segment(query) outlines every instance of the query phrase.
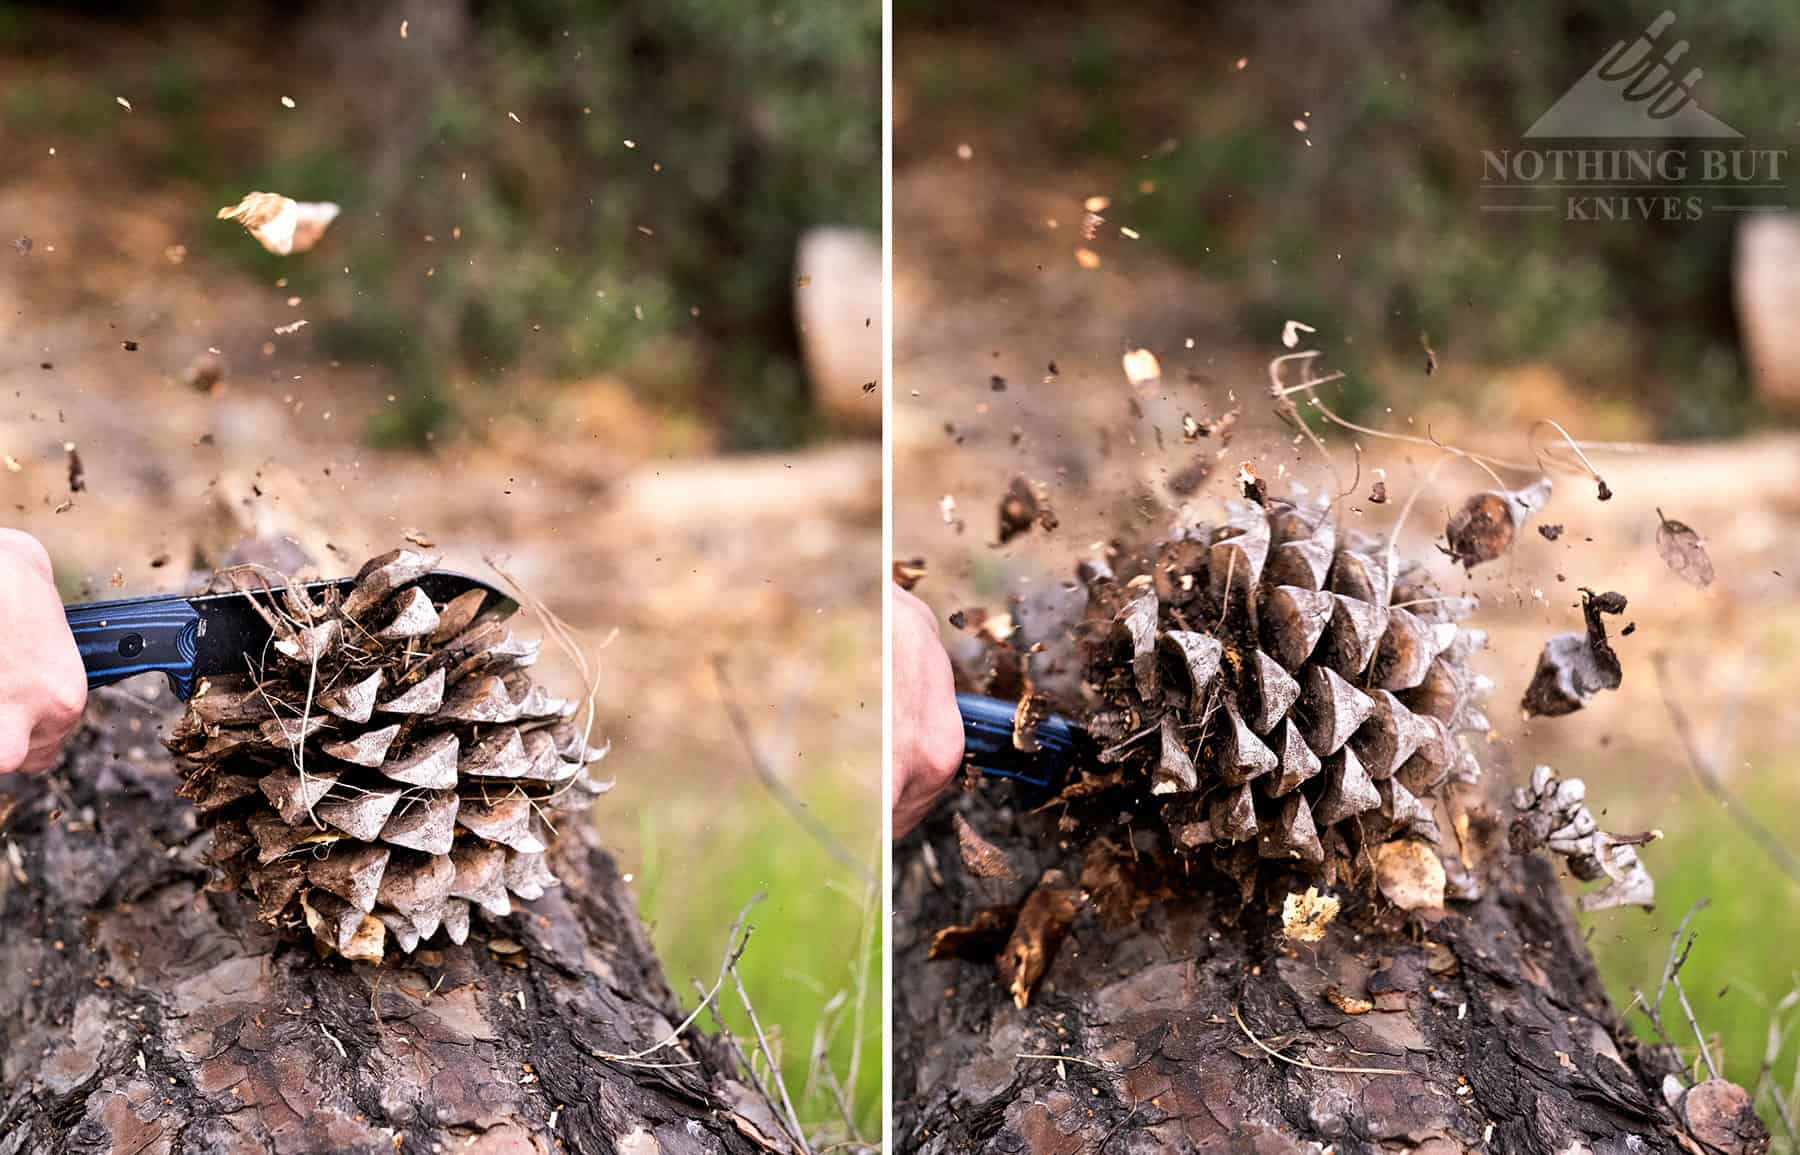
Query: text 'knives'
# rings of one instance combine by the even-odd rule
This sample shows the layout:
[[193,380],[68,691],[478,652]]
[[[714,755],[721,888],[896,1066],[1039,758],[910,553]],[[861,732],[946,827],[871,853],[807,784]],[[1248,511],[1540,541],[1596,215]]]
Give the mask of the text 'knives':
[[[90,690],[150,671],[165,673],[178,699],[189,699],[200,678],[247,671],[261,659],[272,630],[251,600],[282,591],[281,585],[272,588],[193,596],[166,595],[65,606],[65,615],[80,650]],[[420,576],[415,584],[440,606],[473,589],[485,589],[490,596],[483,609],[510,612],[518,607],[509,596],[481,580],[439,569]],[[298,583],[309,598],[330,587],[347,593],[356,579],[348,578]]]
[[1016,703],[970,693],[958,693],[957,702],[962,719],[965,742],[965,760],[984,774],[1016,780],[1040,796],[1055,789],[1075,762],[1092,752],[1093,742],[1083,727],[1055,714],[1043,718],[1037,730],[1038,751],[1029,753],[1016,748],[1013,739]]

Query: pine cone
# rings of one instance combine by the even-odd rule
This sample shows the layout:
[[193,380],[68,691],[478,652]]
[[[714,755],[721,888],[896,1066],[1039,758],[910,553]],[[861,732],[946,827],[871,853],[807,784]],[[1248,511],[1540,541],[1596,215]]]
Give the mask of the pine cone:
[[257,600],[273,631],[260,671],[203,683],[166,742],[185,759],[183,796],[193,801],[214,836],[208,859],[220,872],[219,888],[248,887],[264,921],[288,929],[308,928],[324,952],[377,961],[396,946],[407,953],[440,931],[458,945],[466,940],[472,906],[495,918],[510,913],[513,896],[532,900],[556,881],[544,859],[551,811],[580,808],[604,788],[585,772],[605,751],[590,749],[573,720],[576,704],[547,695],[525,672],[538,655],[538,643],[517,641],[497,612],[482,613],[487,591],[476,589],[438,605],[414,583],[439,560],[404,549],[368,562],[347,595],[329,589],[315,602],[295,586]]
[[[1297,866],[1331,881],[1356,876],[1363,851],[1395,838],[1436,843],[1440,833],[1429,801],[1445,781],[1477,782],[1481,770],[1462,735],[1489,729],[1478,703],[1491,684],[1469,668],[1469,656],[1485,645],[1485,633],[1457,625],[1475,606],[1475,599],[1438,597],[1421,566],[1402,562],[1384,540],[1338,527],[1326,501],[1301,495],[1290,501],[1229,502],[1223,525],[1185,527],[1138,558],[1145,571],[1125,581],[1097,563],[1083,565],[1088,617],[1074,631],[1086,672],[1089,729],[1102,744],[1101,763],[1115,767],[1119,785],[1154,795],[1177,850],[1210,854],[1251,896],[1260,862]],[[1091,798],[1093,781],[1074,792]]]

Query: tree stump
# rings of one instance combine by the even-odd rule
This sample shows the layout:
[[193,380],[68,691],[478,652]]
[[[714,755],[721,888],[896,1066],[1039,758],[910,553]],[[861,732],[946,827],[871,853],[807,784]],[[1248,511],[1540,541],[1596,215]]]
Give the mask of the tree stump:
[[[1286,941],[1278,902],[1240,905],[1236,886],[1211,889],[1204,878],[1134,880],[1153,899],[1109,929],[1080,847],[1058,833],[1055,815],[1024,812],[1010,804],[1010,788],[987,783],[941,810],[895,852],[895,1146],[901,1152],[1135,1153],[1168,1151],[1335,1152],[1696,1152],[1660,1092],[1669,1058],[1638,1044],[1621,1028],[1549,864],[1534,855],[1495,863],[1483,896],[1424,928],[1399,921],[1347,886],[1336,888],[1344,907],[1317,944]],[[1013,904],[1050,869],[1081,882],[1087,899],[1026,1008],[1017,1008],[989,963],[926,959],[935,932],[971,922],[978,909]],[[1020,881],[970,877],[963,864],[951,814],[959,814],[1013,864]],[[1138,832],[1143,864],[1155,859],[1154,837]]]
[[465,946],[429,949],[383,966],[324,959],[259,922],[249,897],[210,891],[193,809],[174,795],[181,779],[159,739],[175,715],[166,694],[149,701],[133,691],[101,691],[60,767],[49,775],[0,780],[5,862],[0,862],[0,1154],[305,1153],[742,1153],[793,1149],[767,1100],[739,1082],[723,1043],[695,1031],[638,1061],[619,1060],[665,1039],[682,1017],[613,860],[578,821],[553,852],[563,885],[499,922],[478,926]]

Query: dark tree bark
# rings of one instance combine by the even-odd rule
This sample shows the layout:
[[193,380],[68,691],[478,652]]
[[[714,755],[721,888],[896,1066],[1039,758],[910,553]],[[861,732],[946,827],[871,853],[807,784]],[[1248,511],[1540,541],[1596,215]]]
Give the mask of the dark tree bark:
[[693,1033],[637,1064],[608,1060],[663,1040],[682,1017],[615,866],[578,821],[565,830],[555,869],[565,884],[501,922],[478,925],[465,947],[424,948],[404,962],[379,967],[324,959],[257,922],[247,897],[209,891],[193,811],[173,794],[180,779],[159,739],[173,714],[109,690],[98,696],[61,769],[42,777],[13,776],[0,785],[4,851],[0,882],[0,1153],[346,1153],[751,1152],[790,1149],[766,1100],[738,1083],[719,1041]]
[[[1661,1054],[1639,1047],[1620,1026],[1548,862],[1534,856],[1495,862],[1485,896],[1429,927],[1410,927],[1342,886],[1343,910],[1315,946],[1285,942],[1279,908],[1239,905],[1235,886],[1215,893],[1198,880],[1160,880],[1164,893],[1115,930],[1104,927],[1093,902],[1077,916],[1026,1009],[1017,1009],[989,963],[926,960],[931,938],[941,927],[968,923],[979,908],[1014,902],[1044,870],[1082,878],[1082,849],[1059,836],[1054,816],[1023,814],[997,800],[1005,790],[987,785],[955,801],[897,850],[895,872],[895,1133],[898,1152],[1138,1153],[1167,1151],[1340,1152],[1694,1152],[1659,1091],[1666,1068]],[[956,810],[1010,859],[1023,878],[1010,886],[966,874],[949,818]],[[1321,1067],[1382,1068],[1399,1074],[1346,1073]],[[1249,1035],[1276,1050],[1311,1067],[1272,1058]]]

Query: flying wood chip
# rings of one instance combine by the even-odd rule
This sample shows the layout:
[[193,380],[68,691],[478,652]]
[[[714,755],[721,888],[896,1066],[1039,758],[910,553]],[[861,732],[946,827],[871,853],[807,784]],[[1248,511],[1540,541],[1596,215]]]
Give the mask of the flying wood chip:
[[998,545],[1005,545],[1014,538],[1030,530],[1034,524],[1041,524],[1047,532],[1056,528],[1057,520],[1047,503],[1043,503],[1028,480],[1023,477],[1015,477],[1000,502],[998,513]]
[[1713,582],[1715,575],[1713,565],[1699,534],[1686,524],[1666,517],[1659,508],[1656,512],[1659,519],[1656,540],[1658,553],[1671,571],[1695,587],[1705,588]]
[[973,877],[1017,881],[1019,874],[1004,854],[974,830],[961,815],[957,813],[952,820],[958,839],[960,855],[965,868]]
[[339,205],[327,202],[299,202],[283,195],[264,192],[248,193],[236,206],[225,206],[218,211],[217,220],[237,220],[269,252],[283,256],[307,251],[315,245],[339,214]]

